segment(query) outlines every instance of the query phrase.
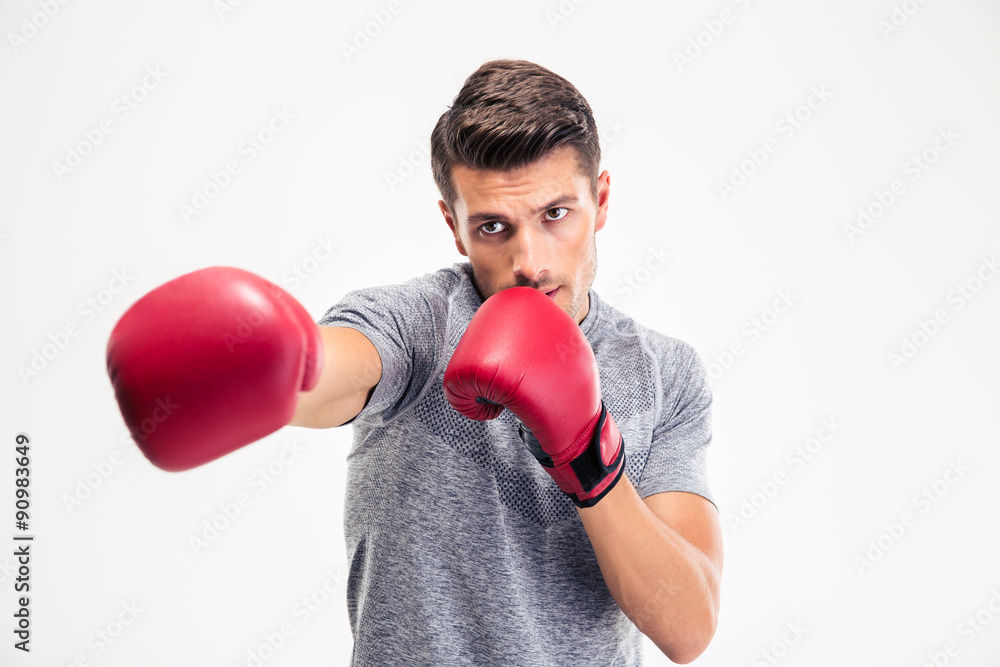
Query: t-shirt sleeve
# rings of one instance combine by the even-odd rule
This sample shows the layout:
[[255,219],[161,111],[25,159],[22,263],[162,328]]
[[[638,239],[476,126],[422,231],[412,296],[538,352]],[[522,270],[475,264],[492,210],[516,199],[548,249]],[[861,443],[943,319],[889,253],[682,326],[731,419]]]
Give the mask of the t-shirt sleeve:
[[712,394],[704,364],[695,350],[690,345],[674,340],[675,346],[665,357],[661,357],[661,372],[663,395],[658,423],[654,427],[650,449],[637,490],[641,498],[667,491],[684,491],[699,494],[715,504],[707,481],[706,453],[712,437],[711,422]]
[[372,342],[380,357],[382,368],[382,375],[366,405],[353,421],[367,421],[381,425],[391,420],[415,401],[434,374],[437,364],[440,332],[443,328],[438,326],[445,315],[436,297],[412,281],[404,284],[369,288],[349,292],[320,319],[319,325],[353,328],[361,332]]

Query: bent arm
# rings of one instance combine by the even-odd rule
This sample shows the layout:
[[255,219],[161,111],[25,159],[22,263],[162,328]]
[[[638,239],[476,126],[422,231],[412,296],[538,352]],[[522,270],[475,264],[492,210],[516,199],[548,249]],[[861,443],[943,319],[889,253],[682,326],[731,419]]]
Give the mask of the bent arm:
[[663,492],[641,499],[626,474],[621,482],[595,506],[578,510],[594,549],[606,584],[621,609],[646,636],[674,663],[690,663],[707,648],[716,630],[720,600],[720,583],[723,555],[718,513],[714,505],[697,494],[682,492]]
[[289,425],[311,428],[329,428],[339,426],[353,419],[365,407],[381,377],[382,371],[381,359],[374,345],[364,334],[352,328],[319,326],[323,345],[323,365],[318,382],[311,391],[299,393],[295,411]]

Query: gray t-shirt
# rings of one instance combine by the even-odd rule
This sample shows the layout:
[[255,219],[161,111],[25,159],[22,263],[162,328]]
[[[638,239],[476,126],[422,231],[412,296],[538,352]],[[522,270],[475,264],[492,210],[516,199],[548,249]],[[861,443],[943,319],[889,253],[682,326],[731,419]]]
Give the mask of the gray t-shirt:
[[[507,410],[490,422],[471,421],[449,406],[443,392],[443,377],[448,361],[481,300],[473,286],[468,262],[398,284],[351,291],[321,319],[320,324],[356,328],[371,340],[381,357],[383,374],[368,403],[353,422],[354,440],[349,454],[344,523],[349,571],[347,598],[354,643],[352,665],[624,666],[641,664],[642,636],[612,598],[576,509],[520,441],[515,417]],[[711,438],[710,416],[711,394],[703,363],[690,345],[645,328],[604,302],[591,289],[589,313],[580,326],[596,354],[604,403],[621,430],[626,450],[626,472],[642,498],[663,491],[689,491],[713,500],[706,481],[705,452]]]

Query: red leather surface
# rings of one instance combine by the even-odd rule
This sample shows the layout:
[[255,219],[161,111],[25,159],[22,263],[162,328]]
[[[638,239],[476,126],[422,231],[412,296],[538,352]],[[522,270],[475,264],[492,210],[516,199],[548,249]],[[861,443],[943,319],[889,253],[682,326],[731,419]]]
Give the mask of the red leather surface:
[[230,267],[212,267],[185,274],[151,291],[126,311],[113,330],[107,348],[107,368],[124,419],[138,445],[151,462],[164,470],[177,471],[199,466],[276,431],[292,419],[299,391],[314,386],[322,365],[322,347],[318,327],[295,299],[281,288],[250,272]]

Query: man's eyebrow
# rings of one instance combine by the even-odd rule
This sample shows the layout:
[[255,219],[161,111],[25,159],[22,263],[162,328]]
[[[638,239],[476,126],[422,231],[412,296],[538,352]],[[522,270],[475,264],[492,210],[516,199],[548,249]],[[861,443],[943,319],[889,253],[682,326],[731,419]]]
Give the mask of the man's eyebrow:
[[[485,212],[470,215],[465,222],[469,225],[475,225],[490,221],[507,222],[506,218],[501,214],[497,214]],[[550,209],[569,204],[575,204],[579,202],[578,196],[573,195],[565,195],[554,200],[541,207],[534,212],[540,214]]]

